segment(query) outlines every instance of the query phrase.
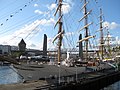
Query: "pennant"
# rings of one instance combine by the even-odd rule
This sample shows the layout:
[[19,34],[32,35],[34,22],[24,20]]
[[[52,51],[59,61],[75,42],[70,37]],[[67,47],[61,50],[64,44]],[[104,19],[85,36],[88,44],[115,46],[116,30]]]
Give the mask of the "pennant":
[[19,10],[22,11],[22,9]]
[[8,21],[8,19],[5,20]]
[[10,17],[13,17],[13,15],[10,15]]
[[28,5],[23,6],[26,7]]

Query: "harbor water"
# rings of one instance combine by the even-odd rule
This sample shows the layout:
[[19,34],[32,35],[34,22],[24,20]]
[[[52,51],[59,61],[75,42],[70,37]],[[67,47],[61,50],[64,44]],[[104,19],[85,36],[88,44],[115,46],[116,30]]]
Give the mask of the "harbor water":
[[100,90],[120,90],[120,81],[119,81],[115,83],[106,87],[105,87],[102,89]]
[[17,83],[22,82],[22,77],[21,76],[17,74],[16,70],[11,66],[0,66],[0,84],[6,84]]

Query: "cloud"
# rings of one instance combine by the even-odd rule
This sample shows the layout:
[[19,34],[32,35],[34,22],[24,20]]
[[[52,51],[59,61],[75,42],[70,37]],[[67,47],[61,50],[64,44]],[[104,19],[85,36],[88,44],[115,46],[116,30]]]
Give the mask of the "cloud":
[[[62,4],[62,10],[63,14],[64,14],[68,13],[71,9],[71,7],[73,4],[74,3],[70,0],[65,0]],[[53,3],[52,4],[47,6],[48,10],[53,10],[57,8],[57,4]]]
[[42,22],[41,20],[37,20],[33,22],[33,23],[25,25],[25,26],[18,30],[14,32],[13,37],[19,37],[17,36],[24,38],[25,38],[25,35],[26,37],[28,33],[29,33],[33,34],[31,33],[38,31],[36,30],[40,30],[41,29],[37,29],[40,24],[41,26]]
[[116,45],[120,45],[120,38],[119,40],[118,36],[115,37],[110,39],[110,45],[114,45],[112,46]]
[[105,27],[112,30],[120,27],[120,24],[118,24],[115,22],[111,22],[111,23],[106,21],[103,23],[103,27]]
[[33,48],[37,46],[35,44],[31,44],[27,46],[29,47],[33,47]]
[[73,32],[67,32],[63,35],[68,36],[70,36],[76,34]]
[[1,37],[0,39],[0,43],[4,45],[9,45],[7,44],[12,45],[18,45],[18,44],[22,38],[25,40],[29,48],[30,47],[32,46],[32,49],[34,45],[34,48],[40,48],[43,46],[33,44],[36,43],[31,41],[31,43],[29,39],[27,42],[26,38],[27,39],[35,34],[36,34],[36,32],[40,31],[39,32],[44,30],[40,27],[43,26],[41,27],[46,27],[51,25],[56,22],[55,21],[53,18],[49,18],[51,19],[45,19],[37,20],[31,23],[32,24],[28,24],[24,25],[21,29],[19,29],[11,34],[6,36]]
[[39,10],[35,10],[34,13],[38,14],[42,15],[40,14],[45,14],[45,13]]
[[46,17],[50,17],[50,11],[49,11],[45,12],[47,11],[43,12],[39,10],[35,10],[34,13],[45,16]]
[[34,7],[38,7],[39,5],[38,4],[34,4]]
[[52,18],[48,19],[50,20],[44,19],[41,20],[41,25],[42,25],[46,26],[51,25],[55,23],[55,20]]
[[74,0],[64,0],[62,8],[63,13],[65,14],[69,13],[74,4],[73,1]]
[[58,6],[54,3],[53,3],[49,6],[47,6],[49,10],[52,10],[56,8]]
[[47,38],[48,49],[52,49],[56,48],[56,44],[53,43],[53,38],[51,37],[52,38]]
[[[0,38],[0,44],[7,45],[16,45],[17,46],[19,42],[19,40],[17,39],[11,39],[14,37],[12,36],[13,34],[10,35],[4,36]],[[13,41],[12,42],[12,40],[13,40]]]
[[18,36],[22,38],[26,38],[26,36],[28,36],[29,34],[29,36],[34,34],[39,31],[42,31],[42,29],[38,27],[41,26],[49,26],[55,23],[55,20],[52,18],[48,19],[49,20],[45,19],[37,20],[30,24],[26,25],[20,29],[14,32],[13,37],[13,38],[18,37]]
[[63,3],[62,8],[63,14],[67,14],[71,9],[70,4],[68,3]]
[[73,0],[63,0],[73,6],[74,5]]
[[43,47],[42,45],[44,44],[40,44],[43,42],[37,42],[37,43],[33,41],[29,40],[30,41],[26,40],[25,41],[27,46],[26,46],[29,50],[29,48],[32,49],[37,49],[42,50],[42,46]]
[[114,42],[115,40],[115,45],[120,45],[120,40],[119,36],[116,36]]

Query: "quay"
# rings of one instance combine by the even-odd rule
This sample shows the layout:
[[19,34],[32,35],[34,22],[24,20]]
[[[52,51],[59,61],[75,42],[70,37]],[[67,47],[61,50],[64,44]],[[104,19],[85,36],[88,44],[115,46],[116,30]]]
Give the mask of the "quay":
[[[55,82],[53,84],[53,81],[55,81],[55,78],[48,78],[45,80],[28,81],[22,83],[14,84],[0,85],[0,90],[99,90],[111,84],[120,80],[120,71],[104,70],[105,71],[101,71],[92,73],[87,73],[89,74],[84,73],[80,75],[78,75],[78,77],[77,82],[75,79],[74,81],[75,77],[76,76],[71,75],[69,76],[61,77],[61,83]],[[64,78],[69,78],[69,80],[67,80]]]
[[[0,90],[67,90],[93,90],[95,87],[95,90],[99,90],[111,84],[120,80],[120,71],[115,69],[115,68],[111,66],[106,63],[102,63],[98,66],[93,66],[71,67],[67,67],[63,65],[62,67],[62,64],[59,68],[57,65],[39,64],[19,64],[19,63],[12,66],[16,69],[17,69],[16,71],[19,75],[23,77],[24,80],[23,83],[10,84],[4,85],[0,85]],[[60,69],[60,74],[59,72]]]
[[47,82],[39,80],[40,81],[33,81],[25,83],[12,84],[8,84],[0,85],[0,90],[35,90],[37,88],[35,87],[46,85],[47,83]]
[[[100,66],[98,71],[97,69],[99,68],[93,67],[77,67],[77,69],[75,67],[69,67],[63,68],[61,65],[61,75],[59,78],[58,73],[59,68],[56,67],[58,66],[50,65],[45,66],[47,65],[41,66],[43,65],[35,66],[22,66],[16,65],[17,69],[18,67],[19,73],[21,70],[23,74],[24,72],[25,80],[23,83],[13,84],[4,85],[0,85],[0,90],[94,90],[99,90],[111,84],[120,80],[120,71],[117,70],[117,72],[114,68],[108,67],[110,68],[104,66],[104,68],[101,67],[100,69]],[[77,74],[76,75],[76,70],[77,70]],[[86,70],[86,72],[83,71]],[[32,74],[31,75],[31,76],[28,75]],[[60,83],[59,81],[60,78]],[[92,70],[94,71],[91,71]]]

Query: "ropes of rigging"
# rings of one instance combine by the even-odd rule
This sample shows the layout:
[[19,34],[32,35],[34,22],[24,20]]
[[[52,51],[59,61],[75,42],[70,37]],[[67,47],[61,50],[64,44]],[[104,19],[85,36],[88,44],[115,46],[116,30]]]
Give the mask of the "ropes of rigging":
[[[68,41],[69,43],[69,47],[70,45],[73,46],[75,45],[72,43],[73,41],[72,33],[71,35],[70,33],[71,37],[72,40],[68,39],[66,35],[65,38],[66,36],[66,40],[70,40]],[[64,21],[63,26],[66,26],[66,29],[64,29],[68,32],[69,32],[68,29],[69,31],[67,24],[66,25],[66,20],[65,20]],[[64,20],[65,18],[64,16]]]
[[[71,45],[72,47],[76,48],[77,45],[76,45],[76,42],[77,40],[75,41],[75,36],[78,36],[77,31],[78,31],[78,29],[80,27],[81,24],[76,25],[76,23],[78,21],[74,20],[76,15],[75,13],[70,13],[69,11],[68,16],[66,17],[64,16],[64,21],[69,23],[68,24],[65,23],[66,29],[67,32],[69,32],[68,30],[74,30],[73,34],[70,34],[71,37],[71,39],[70,38],[68,39],[66,35],[66,40],[68,40],[68,42],[70,42],[69,45]],[[79,8],[78,5],[75,5],[76,6],[76,8]],[[74,28],[70,26],[72,26],[72,24],[74,24],[73,26],[74,26]],[[77,10],[77,9],[73,10],[74,11]],[[66,19],[66,18],[69,18],[69,19]],[[70,27],[68,28],[68,26]],[[73,43],[71,43],[72,41]],[[72,20],[70,21],[70,20]],[[73,22],[71,23],[71,22]],[[79,10],[79,9],[78,9]],[[73,19],[74,18],[74,19]],[[69,21],[68,20],[69,20]],[[76,28],[75,27],[76,27]]]
[[[39,25],[38,25],[26,35],[25,39],[27,39],[32,33],[33,35],[33,32],[37,29]],[[19,35],[23,33],[19,33],[17,36],[15,36],[11,39],[8,41],[13,40],[19,36]],[[42,22],[43,16],[44,18],[44,14],[41,18],[42,19],[38,19],[41,20],[39,23]],[[34,37],[35,34],[29,39],[29,40]],[[36,31],[39,32],[41,30]],[[31,28],[30,26],[29,28]],[[46,16],[46,18],[47,18],[47,17]],[[29,25],[30,25],[30,24],[29,23]]]
[[[1,16],[0,20],[1,19],[3,19],[8,16],[9,16],[9,17],[5,19],[5,22],[9,21],[9,19],[13,17],[17,14],[23,11],[24,9],[25,8],[30,5],[33,1],[34,0],[29,1],[27,4],[22,5],[23,7],[20,6],[18,7],[19,9],[18,9],[13,12],[9,12],[12,14],[3,14],[6,16]],[[4,24],[5,23],[1,22],[0,26],[3,26]],[[6,13],[8,13],[7,11]],[[22,7],[20,8],[19,7]]]
[[[4,34],[11,31],[12,30],[16,29],[17,27],[22,25],[30,21],[35,19],[36,17],[40,17],[38,15],[34,15],[32,16],[31,16],[27,18],[25,19],[27,20],[21,21],[20,20],[19,24],[13,25],[5,28],[7,28],[8,29],[4,29],[7,31],[0,32],[0,34]],[[21,22],[22,23],[20,23],[20,22]]]
[[[13,24],[13,28],[11,25],[10,29],[8,26],[8,30],[1,33],[0,34],[3,34],[15,29],[16,27],[22,25],[23,23],[21,20],[22,23],[18,23],[20,24],[15,26]],[[32,16],[26,19],[31,19],[24,22],[24,23],[30,21],[34,19],[35,17]],[[25,37],[27,38],[30,34],[30,33]],[[16,35],[14,39],[17,37],[19,37],[17,36]],[[21,34],[20,32],[19,36],[20,35]],[[38,17],[37,14],[36,16]],[[50,12],[49,11],[49,13],[50,13]],[[12,28],[11,29],[11,27],[12,27]],[[12,40],[13,40],[13,39],[12,38]]]
[[[78,28],[79,27],[79,24],[77,26],[76,23],[77,21],[75,19],[76,18],[77,10],[79,10],[80,4],[77,3],[76,5],[73,5],[73,7],[71,7],[71,12],[69,12],[63,16],[64,22],[63,22],[63,27],[66,33],[71,33],[71,34],[69,34],[69,37],[67,35],[64,35],[67,42],[68,47],[75,47],[76,48],[76,41],[74,40],[77,35],[77,31],[75,31],[76,29],[75,27],[77,27]],[[70,30],[74,30],[75,32],[70,32]],[[72,9],[74,7],[77,8],[75,10]],[[74,27],[72,27],[73,25]],[[75,1],[75,0],[74,0]],[[72,6],[72,5],[71,6]],[[74,12],[74,13],[73,13]],[[71,22],[72,22],[72,23]],[[76,34],[76,35],[75,35]]]
[[[30,31],[25,37],[24,39],[27,39],[32,33],[33,35],[33,32],[40,26],[38,25]],[[20,36],[18,35],[24,34],[22,32],[20,33],[12,38],[13,39],[11,39],[8,41],[13,40],[16,38]],[[28,29],[32,27],[31,25]],[[33,37],[33,36],[32,35],[32,37]],[[23,37],[22,36],[22,38],[23,38]]]

